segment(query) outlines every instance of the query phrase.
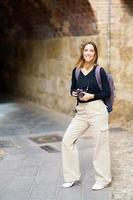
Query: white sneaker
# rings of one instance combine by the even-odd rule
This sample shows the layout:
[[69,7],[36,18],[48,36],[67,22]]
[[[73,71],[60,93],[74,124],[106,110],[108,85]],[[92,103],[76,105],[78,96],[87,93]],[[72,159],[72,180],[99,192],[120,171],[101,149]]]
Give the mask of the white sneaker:
[[75,182],[74,181],[72,182],[67,182],[62,185],[62,187],[67,188],[72,187],[73,186]]
[[109,185],[111,183],[106,184],[100,183],[95,183],[92,188],[92,190],[99,190],[103,189]]

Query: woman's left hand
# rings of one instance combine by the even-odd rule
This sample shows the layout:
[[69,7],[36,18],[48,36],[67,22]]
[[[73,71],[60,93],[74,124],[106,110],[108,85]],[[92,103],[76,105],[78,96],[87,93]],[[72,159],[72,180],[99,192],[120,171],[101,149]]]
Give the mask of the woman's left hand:
[[87,101],[94,98],[94,94],[92,94],[84,92],[84,96],[81,98],[80,99],[80,100]]

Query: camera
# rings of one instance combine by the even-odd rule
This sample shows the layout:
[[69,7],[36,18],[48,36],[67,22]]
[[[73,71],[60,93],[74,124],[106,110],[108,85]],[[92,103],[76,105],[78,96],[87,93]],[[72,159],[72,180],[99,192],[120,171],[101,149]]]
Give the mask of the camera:
[[85,95],[83,89],[78,89],[74,91],[74,96],[76,96],[80,98],[81,98]]

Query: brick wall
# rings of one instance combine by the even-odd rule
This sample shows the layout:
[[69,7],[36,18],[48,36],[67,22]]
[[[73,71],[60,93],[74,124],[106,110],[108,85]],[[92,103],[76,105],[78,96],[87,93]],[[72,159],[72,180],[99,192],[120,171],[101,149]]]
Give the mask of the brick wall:
[[[116,100],[116,104],[115,111],[113,117],[117,121],[118,116],[121,116],[121,120],[123,120],[127,125],[127,121],[131,121],[133,120],[133,116],[131,110],[133,110],[133,102],[132,104],[133,96],[133,89],[132,84],[133,86],[133,81],[132,77],[133,75],[132,64],[133,46],[132,47],[133,42],[132,31],[133,21],[131,9],[133,12],[133,1],[114,0],[112,1],[111,14],[111,60],[111,70],[115,77],[116,86],[117,90],[116,96],[117,96]],[[125,122],[125,118],[126,118],[126,122]]]

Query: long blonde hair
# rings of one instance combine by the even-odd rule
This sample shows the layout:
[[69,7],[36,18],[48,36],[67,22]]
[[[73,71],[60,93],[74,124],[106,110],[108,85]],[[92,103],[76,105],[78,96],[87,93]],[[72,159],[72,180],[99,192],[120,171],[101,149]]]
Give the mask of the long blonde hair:
[[83,44],[81,44],[80,49],[80,56],[78,60],[75,65],[76,67],[81,68],[83,67],[85,61],[83,57],[83,53],[86,45],[91,44],[94,48],[95,54],[94,59],[92,63],[92,64],[97,65],[98,56],[98,52],[97,47],[95,43],[90,41],[91,42],[87,42]]

